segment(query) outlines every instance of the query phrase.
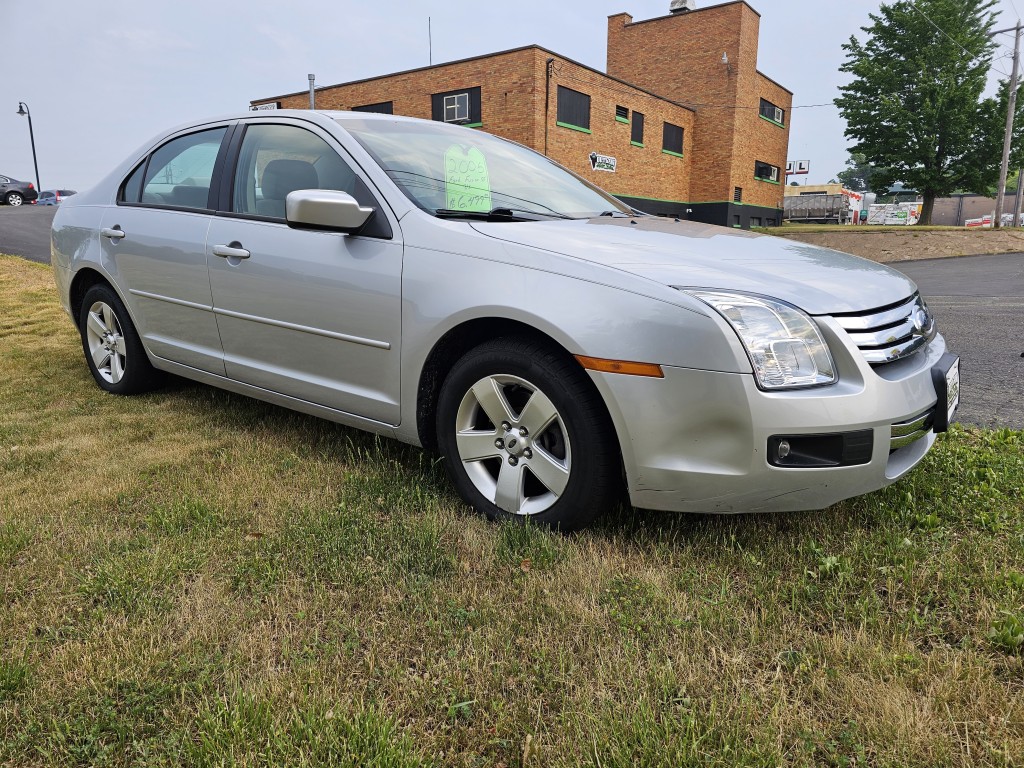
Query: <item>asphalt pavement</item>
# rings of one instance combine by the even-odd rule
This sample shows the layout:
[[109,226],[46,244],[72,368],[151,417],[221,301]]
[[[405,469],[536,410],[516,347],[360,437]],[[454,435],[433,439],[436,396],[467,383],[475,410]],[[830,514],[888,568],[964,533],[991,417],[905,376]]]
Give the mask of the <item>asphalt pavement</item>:
[[1014,253],[914,261],[889,264],[915,281],[933,313],[950,350],[961,357],[962,398],[956,421],[980,426],[1024,429],[1024,253]]
[[42,263],[50,263],[50,242],[49,238],[50,226],[58,206],[46,206],[24,205],[16,207],[0,205],[0,253],[21,256],[30,260]]
[[[961,356],[962,397],[956,421],[980,426],[1024,429],[1024,253],[1015,253],[915,261],[890,264],[916,282],[936,317],[950,350]],[[0,206],[0,253],[14,254],[36,262],[49,263],[49,230],[56,207],[22,206],[18,208]]]

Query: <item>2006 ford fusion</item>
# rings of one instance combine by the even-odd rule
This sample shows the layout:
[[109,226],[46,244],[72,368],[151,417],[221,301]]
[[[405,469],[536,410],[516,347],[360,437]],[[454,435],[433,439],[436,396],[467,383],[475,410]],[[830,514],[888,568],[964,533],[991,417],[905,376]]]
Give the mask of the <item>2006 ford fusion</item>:
[[65,200],[53,221],[52,261],[63,304],[80,330],[86,360],[100,388],[123,395],[151,389],[165,371],[439,451],[462,498],[490,518],[531,519],[567,530],[582,527],[627,492],[633,505],[650,509],[719,512],[814,509],[891,484],[921,460],[958,407],[959,369],[912,282],[889,268],[833,251],[725,228],[641,215],[538,153],[480,132],[435,122],[361,113],[284,111],[241,115],[177,128],[144,145],[93,190]]

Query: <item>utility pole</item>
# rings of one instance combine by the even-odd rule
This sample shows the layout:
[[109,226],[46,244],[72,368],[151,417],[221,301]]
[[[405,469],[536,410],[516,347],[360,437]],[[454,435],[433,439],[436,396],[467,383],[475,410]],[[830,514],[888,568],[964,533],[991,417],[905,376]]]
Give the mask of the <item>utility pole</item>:
[[1016,193],[1015,197],[1014,218],[1011,226],[1016,227],[1020,227],[1021,223],[1022,203],[1024,203],[1024,195],[1022,195],[1022,186],[1024,186],[1024,168],[1018,168],[1018,180]]
[[308,74],[309,88],[309,106],[310,110],[315,110],[315,75],[311,73]]
[[1019,19],[1015,27],[994,32],[990,36],[1013,31],[1015,35],[1015,41],[1012,71],[1008,94],[1008,109],[1004,139],[1004,143],[996,201],[996,208],[993,223],[993,228],[1000,229],[1005,200],[1005,186],[1007,181],[1009,157],[1011,146],[1018,83],[1021,35],[1023,28]]

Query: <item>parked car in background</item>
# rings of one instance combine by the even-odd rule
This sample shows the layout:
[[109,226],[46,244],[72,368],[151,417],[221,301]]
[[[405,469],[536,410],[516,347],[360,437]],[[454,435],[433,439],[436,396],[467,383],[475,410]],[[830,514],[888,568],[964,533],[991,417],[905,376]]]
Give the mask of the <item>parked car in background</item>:
[[93,189],[66,200],[53,217],[52,263],[61,303],[79,329],[85,360],[98,386],[111,393],[132,394],[155,387],[164,371],[435,450],[464,501],[492,519],[527,520],[567,530],[583,527],[625,496],[639,508],[720,513],[816,509],[894,483],[922,460],[957,409],[960,371],[914,283],[894,269],[836,251],[732,229],[641,214],[532,149],[468,128],[389,115],[301,110],[242,114],[183,126],[155,137]]
[[0,204],[4,204],[12,206],[19,206],[25,203],[32,203],[37,199],[38,193],[34,185],[30,182],[20,181],[7,176],[0,175]]
[[49,205],[53,206],[58,205],[66,198],[76,194],[76,190],[59,189],[57,190],[45,190],[40,192],[35,204],[40,205]]

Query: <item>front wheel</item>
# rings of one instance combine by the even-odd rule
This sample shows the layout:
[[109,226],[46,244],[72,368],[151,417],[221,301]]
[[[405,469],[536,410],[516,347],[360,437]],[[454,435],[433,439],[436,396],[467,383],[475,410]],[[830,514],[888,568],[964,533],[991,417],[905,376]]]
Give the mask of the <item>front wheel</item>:
[[117,394],[133,394],[148,391],[159,384],[159,372],[152,367],[137,332],[125,307],[113,289],[104,284],[97,284],[88,289],[84,297],[79,318],[79,326],[86,360],[97,384],[106,391]]
[[16,207],[22,205],[24,200],[23,196],[19,193],[15,192],[10,192],[5,196],[5,201],[7,205]]
[[461,496],[478,511],[493,520],[532,521],[565,531],[583,528],[616,502],[620,485],[620,460],[615,433],[597,393],[576,361],[552,347],[532,341],[505,338],[488,342],[474,349],[454,365],[442,387],[437,415],[438,440],[448,473]]

